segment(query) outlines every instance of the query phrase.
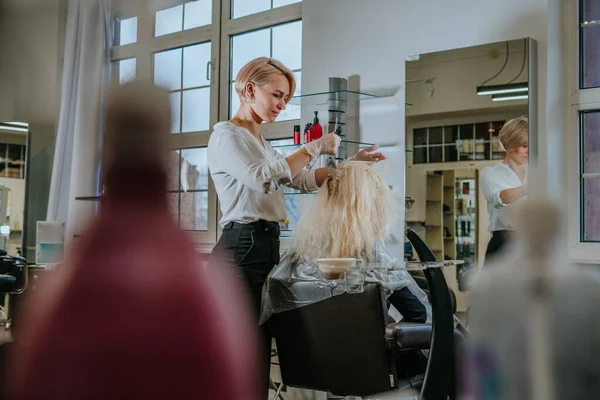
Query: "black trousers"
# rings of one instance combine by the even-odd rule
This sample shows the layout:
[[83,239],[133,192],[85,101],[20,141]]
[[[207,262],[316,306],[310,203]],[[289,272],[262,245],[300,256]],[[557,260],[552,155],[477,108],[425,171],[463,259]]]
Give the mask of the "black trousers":
[[[279,223],[262,221],[246,224],[230,223],[224,227],[222,235],[212,252],[208,264],[208,268],[217,268],[230,267],[236,272],[236,276],[244,282],[250,296],[251,306],[255,315],[257,326],[259,319],[263,286],[269,273],[280,260]],[[268,398],[268,378],[270,374],[271,343],[272,337],[267,324],[259,328],[261,336],[261,354],[263,358],[260,364],[261,372],[264,376],[261,396],[261,400]]]
[[502,230],[500,231],[492,231],[492,237],[487,246],[485,258],[484,265],[491,261],[495,260],[501,253],[505,248],[506,244],[511,240],[512,236],[512,231]]
[[392,304],[403,316],[402,322],[426,323],[427,319],[427,314],[425,306],[420,301],[406,286],[404,288],[394,291],[387,301]]

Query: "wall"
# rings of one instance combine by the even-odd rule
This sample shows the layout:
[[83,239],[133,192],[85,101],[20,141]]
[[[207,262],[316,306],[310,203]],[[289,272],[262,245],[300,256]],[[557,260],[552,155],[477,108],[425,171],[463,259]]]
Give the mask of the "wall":
[[0,94],[0,121],[48,122],[56,120],[58,115],[59,87],[59,67],[61,43],[61,16],[63,0],[4,0],[0,6],[0,50],[3,59],[0,65],[0,86],[3,90]]
[[[506,42],[498,42],[494,44],[420,55],[420,60],[406,63],[406,101],[414,106],[406,109],[407,118],[418,115],[438,115],[442,113],[458,112],[467,110],[472,113],[479,111],[488,112],[516,105],[527,105],[527,100],[504,102],[498,102],[492,101],[491,96],[478,96],[475,89],[500,72],[506,58]],[[499,76],[485,84],[490,85],[506,83],[515,78],[515,82],[527,82],[527,57],[523,65],[525,45],[523,39],[509,42],[509,54],[506,66]],[[422,81],[424,79],[431,79],[431,83]]]
[[[538,62],[539,132],[539,164],[543,167],[548,161],[545,153],[546,109],[545,96],[546,88],[547,0],[456,0],[451,2],[444,0],[411,1],[407,0],[378,0],[370,2],[359,0],[303,0],[303,68],[302,93],[326,90],[329,76],[360,76],[360,88],[364,91],[397,91],[397,96],[387,99],[392,105],[404,101],[405,61],[407,56],[507,40],[531,37],[539,42]],[[398,112],[390,110],[385,127],[361,123],[360,135],[362,140],[392,144],[399,148],[404,147],[405,129],[404,109],[400,108]],[[390,180],[399,198],[404,198],[404,174],[399,171]],[[539,184],[542,191],[547,189],[547,174],[543,173]],[[404,166],[404,152],[396,151],[400,159],[394,164]],[[396,234],[401,234],[401,223]],[[303,119],[309,118],[303,114]]]

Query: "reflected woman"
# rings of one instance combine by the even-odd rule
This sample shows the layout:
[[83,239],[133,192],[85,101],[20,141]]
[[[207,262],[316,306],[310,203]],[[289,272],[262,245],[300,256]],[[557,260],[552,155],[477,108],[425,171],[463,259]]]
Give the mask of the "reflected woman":
[[525,197],[527,193],[528,136],[528,119],[524,117],[519,117],[507,121],[499,132],[499,142],[506,152],[503,162],[495,166],[487,167],[481,172],[480,179],[483,194],[488,204],[489,224],[488,230],[491,232],[492,236],[488,244],[485,259],[487,265],[505,246],[512,236],[513,228],[508,219],[506,208]]

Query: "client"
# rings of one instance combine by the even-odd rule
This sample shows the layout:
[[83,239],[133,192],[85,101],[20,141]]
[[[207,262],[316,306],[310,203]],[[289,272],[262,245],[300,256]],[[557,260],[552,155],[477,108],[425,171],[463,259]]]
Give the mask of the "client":
[[[387,253],[383,245],[390,239],[395,220],[400,211],[390,189],[367,162],[347,161],[339,165],[321,188],[313,204],[296,226],[293,242],[279,264],[270,274],[264,289],[261,322],[265,322],[273,314],[321,300],[344,291],[342,279],[338,281],[329,281],[322,277],[315,261],[320,258],[358,258],[369,269],[365,281],[379,281],[385,289],[388,300],[400,313],[404,322],[426,322],[429,314],[427,297],[407,271],[399,269],[391,270],[385,268],[400,266],[401,262]],[[312,287],[307,288],[306,282],[316,282]]]

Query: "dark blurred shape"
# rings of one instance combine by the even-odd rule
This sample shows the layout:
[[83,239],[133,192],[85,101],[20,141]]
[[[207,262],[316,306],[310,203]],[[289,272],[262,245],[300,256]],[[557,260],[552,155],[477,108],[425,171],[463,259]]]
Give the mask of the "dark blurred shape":
[[33,295],[29,308],[24,312],[20,334],[10,355],[9,370],[6,379],[11,399],[167,399],[256,400],[256,380],[254,375],[256,334],[250,327],[249,314],[233,279],[205,271],[198,264],[194,246],[176,225],[169,213],[166,196],[167,176],[166,172],[170,115],[168,93],[149,83],[132,82],[114,90],[108,101],[106,143],[108,149],[106,191],[98,217],[79,240],[66,262]]

